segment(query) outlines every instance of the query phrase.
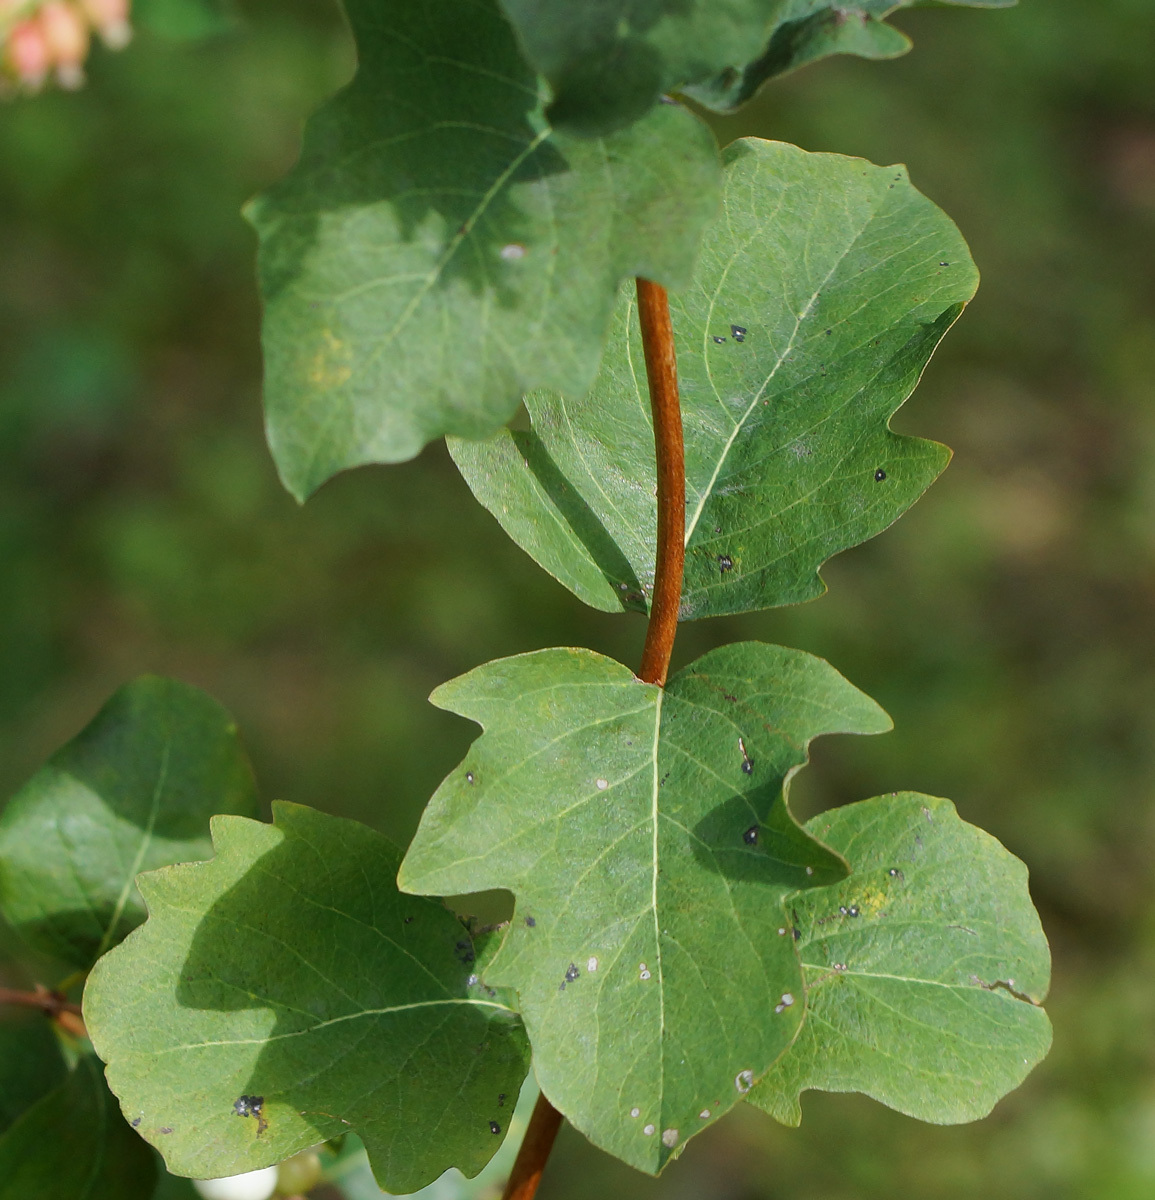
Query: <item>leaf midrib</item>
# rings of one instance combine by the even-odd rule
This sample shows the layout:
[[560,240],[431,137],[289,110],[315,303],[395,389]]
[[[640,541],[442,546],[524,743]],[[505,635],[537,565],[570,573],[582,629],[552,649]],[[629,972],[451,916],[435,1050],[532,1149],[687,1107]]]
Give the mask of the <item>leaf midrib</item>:
[[[714,488],[731,449],[734,443],[793,348],[803,324],[810,315],[814,305],[822,291],[877,217],[877,213],[872,209],[867,220],[838,254],[829,270],[817,287],[800,313],[796,314],[794,328],[783,350],[742,417],[737,421],[731,434],[722,450],[712,476],[701,494],[695,511],[691,519],[687,522],[684,545],[688,546],[707,504],[714,493]],[[714,293],[721,289],[721,280]]]
[[442,1006],[472,1006],[478,1008],[489,1008],[516,1015],[515,1011],[508,1006],[492,1001],[469,998],[444,998],[376,1009],[367,1009],[360,1012],[341,1015],[300,1030],[294,1030],[259,1038],[233,1039],[192,1043],[166,1047],[150,1053],[150,1057],[160,1057],[179,1052],[214,1047],[248,1045],[263,1045],[282,1040],[309,1035],[332,1026],[368,1017],[385,1016],[407,1011]]
[[167,781],[172,742],[171,734],[166,740],[162,751],[160,764],[151,800],[148,820],[132,864],[123,883],[121,891],[94,958],[100,958],[108,949],[127,903],[130,894],[152,841],[161,798]]

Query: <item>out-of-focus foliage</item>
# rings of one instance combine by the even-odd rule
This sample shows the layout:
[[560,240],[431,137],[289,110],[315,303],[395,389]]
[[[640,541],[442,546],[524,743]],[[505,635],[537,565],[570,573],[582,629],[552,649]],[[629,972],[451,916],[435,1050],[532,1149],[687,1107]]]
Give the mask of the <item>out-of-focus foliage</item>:
[[[803,607],[684,627],[674,666],[741,636],[801,646],[828,659],[893,714],[894,734],[821,746],[793,796],[808,811],[901,786],[944,795],[1026,861],[1055,958],[1053,1054],[986,1122],[954,1129],[927,1128],[860,1097],[809,1096],[798,1132],[742,1109],[699,1139],[661,1180],[644,1180],[565,1132],[540,1195],[546,1200],[613,1194],[812,1200],[1146,1198],[1155,1186],[1155,750],[1155,102],[1150,66],[1155,12],[1148,0],[1030,0],[1014,11],[900,14],[917,47],[896,63],[832,59],[770,85],[751,108],[717,127],[910,166],[912,180],[960,224],[985,281],[897,427],[953,446],[955,463],[900,526],[827,567],[831,595]],[[257,2],[236,34],[191,47],[140,36],[123,55],[93,54],[87,90],[5,103],[0,113],[0,790],[8,796],[129,677],[156,670],[205,687],[237,716],[267,794],[358,817],[406,842],[423,804],[475,734],[472,726],[423,702],[434,686],[490,658],[551,645],[587,645],[629,664],[637,661],[644,621],[591,613],[522,554],[476,504],[441,450],[399,467],[355,471],[328,484],[302,511],[279,488],[261,434],[253,239],[237,213],[244,200],[288,169],[306,110],[349,74],[349,49],[336,14],[317,4]]]

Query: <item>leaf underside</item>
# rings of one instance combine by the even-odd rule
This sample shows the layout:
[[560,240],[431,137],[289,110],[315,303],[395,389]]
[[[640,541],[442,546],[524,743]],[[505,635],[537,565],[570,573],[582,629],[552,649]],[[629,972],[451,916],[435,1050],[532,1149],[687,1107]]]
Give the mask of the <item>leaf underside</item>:
[[800,1093],[806,1089],[863,1092],[907,1115],[943,1125],[980,1119],[1044,1057],[1051,1043],[1050,1021],[1039,1006],[1048,988],[1050,966],[1048,945],[1029,897],[1026,867],[986,833],[960,820],[951,802],[908,792],[869,800],[819,815],[806,828],[852,862],[853,874],[833,886],[800,893],[788,902],[796,916],[807,991],[807,1016],[798,1039],[753,1091],[748,1100],[790,1126],[801,1121]]
[[106,1086],[99,1063],[91,1053],[83,1056],[68,1077],[22,1116],[0,1139],[0,1200],[147,1200],[156,1185],[157,1170],[153,1154],[125,1123],[113,1097]]
[[[812,599],[824,590],[817,569],[832,555],[882,532],[920,496],[950,460],[945,446],[892,433],[887,422],[912,391],[936,346],[976,289],[978,276],[961,235],[947,216],[911,186],[903,167],[876,167],[860,159],[806,152],[785,144],[747,139],[727,148],[722,215],[708,228],[692,285],[671,298],[684,426],[687,484],[687,553],[681,619],[735,613]],[[451,453],[470,487],[519,545],[584,601],[602,610],[646,609],[653,584],[656,514],[653,433],[633,291],[623,289],[600,372],[588,395],[536,392],[526,399],[533,428],[475,442],[451,439]]]
[[684,90],[704,105],[722,111],[733,111],[750,99],[765,82],[831,55],[848,54],[871,59],[885,59],[899,56],[911,50],[912,42],[906,34],[886,23],[886,19],[904,8],[931,6],[986,8],[1012,7],[1018,0],[848,0],[834,4],[827,0],[785,0],[769,28],[759,56],[742,66],[737,59],[709,80],[693,80]]
[[146,917],[134,880],[137,873],[175,862],[207,858],[211,853],[208,819],[218,813],[248,814],[256,812],[256,792],[250,769],[229,714],[207,695],[176,680],[145,676],[119,689],[82,733],[60,750],[11,800],[0,819],[0,911],[30,945],[84,970]]
[[639,274],[674,287],[688,280],[702,227],[718,208],[718,150],[705,126],[681,106],[659,105],[634,126],[605,138],[583,139],[551,131],[544,115],[545,86],[526,62],[496,0],[441,0],[435,17],[411,0],[347,0],[361,64],[353,83],[310,119],[298,167],[248,210],[260,238],[260,276],[264,303],[265,397],[269,443],[286,486],[301,499],[341,469],[365,463],[405,461],[441,434],[487,437],[512,416],[525,392],[542,386],[582,394],[594,376],[620,281]]
[[801,1015],[801,973],[781,899],[790,891],[843,877],[846,865],[796,825],[785,804],[788,779],[806,760],[809,739],[830,732],[878,733],[890,727],[885,714],[819,658],[778,647],[748,642],[714,651],[673,677],[664,689],[638,681],[627,668],[590,651],[554,649],[489,663],[435,691],[433,702],[480,723],[486,731],[430,802],[398,878],[404,891],[453,895],[501,886],[515,892],[516,911],[504,943],[483,973],[484,985],[515,988],[533,1047],[535,1075],[549,1101],[596,1144],[642,1170],[657,1172],[686,1140],[737,1103],[794,1037]]
[[380,1186],[397,1194],[415,1191],[452,1166],[476,1175],[501,1144],[506,1115],[528,1069],[528,1048],[518,1016],[470,982],[474,950],[462,926],[440,903],[399,894],[394,881],[400,855],[387,840],[361,824],[278,802],[272,826],[231,816],[213,820],[214,860],[152,873],[140,881],[150,914],[148,922],[97,964],[86,987],[84,1011],[90,1034],[127,1118],[161,1152],[172,1173],[211,1178],[264,1167],[352,1128],[363,1138]]

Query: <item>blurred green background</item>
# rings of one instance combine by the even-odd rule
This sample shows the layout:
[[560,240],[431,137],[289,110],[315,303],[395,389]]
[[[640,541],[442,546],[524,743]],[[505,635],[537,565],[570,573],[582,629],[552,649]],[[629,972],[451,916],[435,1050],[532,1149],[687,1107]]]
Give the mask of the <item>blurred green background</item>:
[[[892,713],[897,731],[882,738],[826,740],[794,790],[801,814],[902,787],[944,795],[1026,861],[1055,957],[1051,1058],[984,1123],[948,1130],[919,1125],[860,1097],[807,1096],[799,1132],[742,1110],[697,1139],[660,1181],[647,1180],[564,1133],[540,1194],[544,1200],[610,1195],[786,1200],[881,1198],[1145,1198],[1155,1194],[1155,579],[1155,7],[1150,0],[1027,0],[1015,11],[934,11],[900,17],[917,48],[900,62],[828,61],[772,86],[740,116],[717,124],[724,140],[747,132],[910,166],[914,181],[958,221],[985,276],[982,288],[895,427],[948,442],[957,454],[947,475],[897,528],[828,566],[829,596],[803,607],[684,627],[677,660],[742,636],[782,642],[823,654]],[[429,795],[474,735],[473,727],[425,703],[433,686],[489,658],[555,644],[587,645],[634,664],[642,644],[642,619],[593,614],[532,564],[473,501],[440,447],[407,465],[340,476],[300,510],[279,487],[262,439],[253,236],[238,214],[243,201],[291,165],[305,113],[350,74],[352,55],[334,8],[314,0],[250,0],[234,31],[194,45],[141,36],[125,54],[95,56],[87,90],[0,104],[0,795],[8,795],[123,682],[142,671],[166,672],[204,687],[237,714],[267,800],[279,796],[359,818],[406,842]]]

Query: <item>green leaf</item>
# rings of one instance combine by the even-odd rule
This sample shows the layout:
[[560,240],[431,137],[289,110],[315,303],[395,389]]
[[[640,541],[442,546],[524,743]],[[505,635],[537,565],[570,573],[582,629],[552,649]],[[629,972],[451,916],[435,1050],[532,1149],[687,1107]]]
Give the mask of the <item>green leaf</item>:
[[387,840],[363,825],[290,804],[276,803],[273,826],[234,817],[213,818],[214,860],[162,870],[140,880],[150,915],[147,923],[97,964],[86,987],[84,1010],[90,1035],[126,1113],[175,1174],[212,1178],[268,1166],[352,1128],[363,1138],[381,1186],[398,1194],[414,1191],[454,1165],[475,1175],[501,1145],[503,1114],[498,1095],[515,1096],[527,1070],[528,1050],[517,1014],[488,997],[472,976],[473,948],[459,921],[439,903],[400,896],[394,882],[400,854]]
[[793,899],[807,988],[807,1016],[798,1040],[755,1089],[749,1100],[788,1125],[801,1121],[800,1092],[809,1088],[838,1092],[860,1091],[903,1113],[941,1125],[980,1119],[1044,1057],[1051,1043],[1050,1023],[1039,1005],[1048,989],[1050,963],[1047,943],[1029,896],[1026,868],[991,836],[959,819],[951,802],[909,792],[872,799],[822,814],[806,826],[852,862],[853,873],[835,886],[801,893]]
[[787,0],[773,24],[761,55],[744,67],[730,65],[711,80],[686,87],[686,93],[707,106],[729,112],[747,102],[766,81],[833,54],[850,54],[871,59],[885,59],[900,56],[910,50],[913,43],[904,33],[884,22],[898,10],[913,7],[957,7],[1002,8],[1014,5],[1018,0],[858,0],[842,3],[832,3],[828,0]]
[[260,270],[265,306],[266,403],[270,444],[286,487],[301,499],[336,472],[362,463],[404,461],[445,432],[473,438],[490,435],[513,415],[524,392],[542,386],[583,394],[594,377],[620,281],[639,274],[674,287],[688,281],[702,228],[717,209],[719,172],[716,146],[707,128],[681,106],[660,106],[629,131],[587,141],[552,132],[544,118],[542,84],[525,62],[495,0],[441,0],[436,17],[410,0],[350,0],[348,7],[361,58],[355,81],[309,121],[300,163],[289,176],[252,205],[249,214],[261,239]]
[[10,1127],[25,1111],[64,1080],[67,1071],[62,1053],[50,1022],[40,1013],[7,1009],[0,1019],[0,1133]]
[[789,814],[785,793],[790,776],[806,762],[809,739],[828,732],[880,732],[890,727],[886,714],[823,661],[798,651],[749,642],[714,651],[673,677],[664,689],[638,681],[626,667],[587,650],[552,649],[490,663],[436,690],[432,702],[480,723],[486,731],[430,802],[398,878],[404,891],[450,894],[504,887],[516,893],[516,912],[502,947],[484,972],[486,985],[515,987],[533,1047],[535,1078],[550,1101],[596,1144],[642,1170],[657,1172],[686,1140],[734,1105],[793,1039],[801,1017],[801,974],[781,898],[796,888],[832,881],[846,874],[843,860],[806,835]]
[[204,693],[179,681],[145,676],[118,690],[91,723],[58,753],[15,795],[0,818],[0,910],[29,944],[84,970],[144,919],[145,911],[134,881],[139,871],[209,855],[208,818],[215,813],[251,813],[256,805],[253,777],[228,713]]
[[705,80],[732,64],[748,62],[766,45],[767,31],[787,0],[658,0],[641,6],[633,0],[601,0],[597,3],[575,3],[571,0],[502,0],[502,5],[517,30],[530,59],[549,80],[556,96],[548,112],[553,123],[586,135],[621,127],[643,115],[665,93],[689,82]]
[[[723,214],[707,232],[692,288],[671,297],[686,444],[687,552],[682,619],[729,614],[812,599],[825,589],[817,570],[829,556],[882,532],[914,502],[946,466],[950,451],[936,443],[893,434],[888,420],[913,390],[931,354],[977,286],[977,273],[954,223],[910,184],[905,170],[829,154],[811,154],[785,144],[748,139],[727,148]],[[451,442],[452,454],[473,492],[518,543],[585,602],[605,610],[646,607],[653,580],[656,519],[653,434],[633,294],[624,289],[600,373],[589,395],[537,393],[526,398],[534,429],[478,443]]]
[[64,1082],[35,1105],[0,1138],[0,1200],[126,1200],[150,1197],[156,1184],[157,1170],[152,1152],[127,1125],[106,1085],[97,1059],[86,1054]]
[[[412,1200],[494,1200],[501,1192],[514,1164],[539,1094],[531,1075],[522,1088],[520,1096],[507,1096],[501,1106],[508,1115],[508,1136],[497,1153],[476,1177],[467,1180],[457,1169],[452,1169],[433,1183],[412,1195]],[[340,1150],[333,1154],[322,1152],[325,1180],[337,1185],[344,1200],[380,1200],[384,1195],[376,1185],[364,1150],[356,1136],[352,1135],[343,1140]]]

